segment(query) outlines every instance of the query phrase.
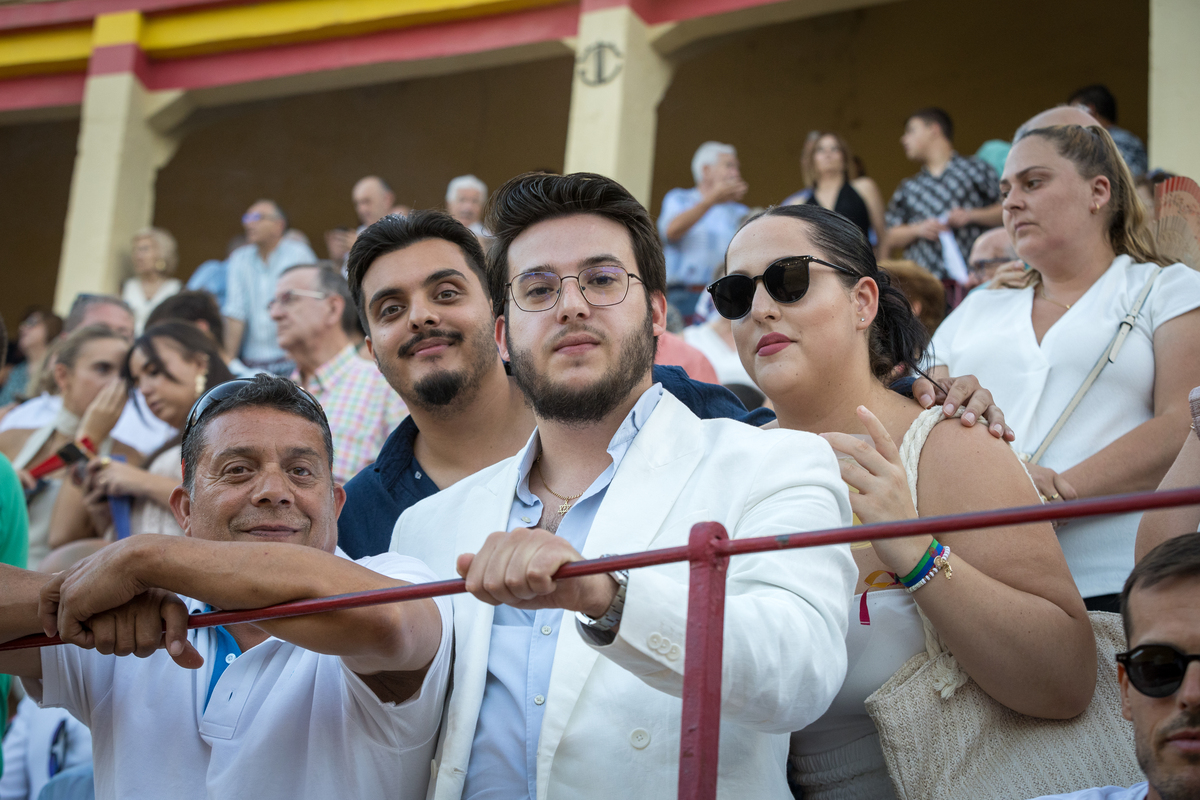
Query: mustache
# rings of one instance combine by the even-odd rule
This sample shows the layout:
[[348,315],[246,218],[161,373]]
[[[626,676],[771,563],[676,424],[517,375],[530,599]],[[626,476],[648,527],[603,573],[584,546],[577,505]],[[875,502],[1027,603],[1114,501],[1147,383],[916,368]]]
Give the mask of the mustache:
[[608,337],[600,331],[586,324],[567,327],[552,338],[548,345],[548,349],[552,349],[557,346],[560,341],[569,336],[581,333],[585,333],[596,338],[598,342],[603,343],[607,341]]
[[420,333],[412,337],[399,348],[398,353],[400,357],[408,357],[420,343],[431,338],[440,338],[445,339],[452,343],[459,343],[463,341],[465,337],[461,332],[435,329]]
[[1181,713],[1170,722],[1157,732],[1157,738],[1160,743],[1164,743],[1168,737],[1182,730],[1191,730],[1200,728],[1200,710],[1193,710]]

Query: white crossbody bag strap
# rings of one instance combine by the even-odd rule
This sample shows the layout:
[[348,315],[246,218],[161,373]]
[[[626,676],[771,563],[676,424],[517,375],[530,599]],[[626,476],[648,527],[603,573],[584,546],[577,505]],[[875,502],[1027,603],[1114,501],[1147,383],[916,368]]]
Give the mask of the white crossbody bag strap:
[[1027,462],[1036,465],[1045,453],[1107,364],[1114,363],[1129,333],[1135,325],[1141,310],[1161,271],[1161,267],[1156,267],[1154,272],[1119,325],[1115,335],[1041,444]]

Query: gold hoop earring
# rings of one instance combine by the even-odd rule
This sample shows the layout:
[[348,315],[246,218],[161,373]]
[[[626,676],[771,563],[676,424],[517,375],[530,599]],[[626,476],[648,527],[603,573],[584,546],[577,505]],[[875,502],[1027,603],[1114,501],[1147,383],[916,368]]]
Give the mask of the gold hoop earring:
[[203,395],[207,381],[207,372],[197,373],[195,384],[195,389],[197,398]]

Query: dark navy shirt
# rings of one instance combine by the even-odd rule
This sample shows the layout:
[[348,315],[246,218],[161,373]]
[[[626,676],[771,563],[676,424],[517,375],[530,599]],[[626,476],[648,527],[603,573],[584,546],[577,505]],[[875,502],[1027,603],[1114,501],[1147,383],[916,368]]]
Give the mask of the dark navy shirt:
[[[413,446],[418,430],[412,418],[408,416],[388,437],[375,463],[367,466],[345,485],[347,499],[338,521],[340,547],[354,560],[386,552],[389,548],[393,529],[398,518],[407,508],[439,491],[439,487],[426,474],[414,457]],[[721,386],[691,380],[681,367],[654,365],[652,377],[701,418],[733,418],[758,427],[774,419],[774,413],[767,409],[747,410],[733,393]]]

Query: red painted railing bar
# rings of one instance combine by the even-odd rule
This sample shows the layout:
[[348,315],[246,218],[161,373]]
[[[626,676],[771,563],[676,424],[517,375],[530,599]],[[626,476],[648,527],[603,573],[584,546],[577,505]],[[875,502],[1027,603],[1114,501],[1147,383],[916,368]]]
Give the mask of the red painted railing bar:
[[[725,541],[719,546],[721,554],[730,555],[876,539],[892,538],[923,533],[939,533],[1124,512],[1139,511],[1200,504],[1200,487],[1159,492],[1147,492],[1035,506],[878,524],[767,537]],[[466,588],[462,580],[448,580],[431,583],[296,601],[258,609],[213,612],[191,615],[189,629],[265,620],[462,593]],[[683,546],[577,562],[563,566],[554,576],[560,579],[689,560],[689,547]],[[59,638],[34,635],[0,644],[0,652],[4,651],[61,644]]]
[[690,569],[682,709],[678,795],[679,800],[709,800],[716,797],[720,727],[721,688],[726,579],[729,557],[718,554],[718,546],[728,539],[725,528],[717,522],[696,524],[690,531],[688,550]]

